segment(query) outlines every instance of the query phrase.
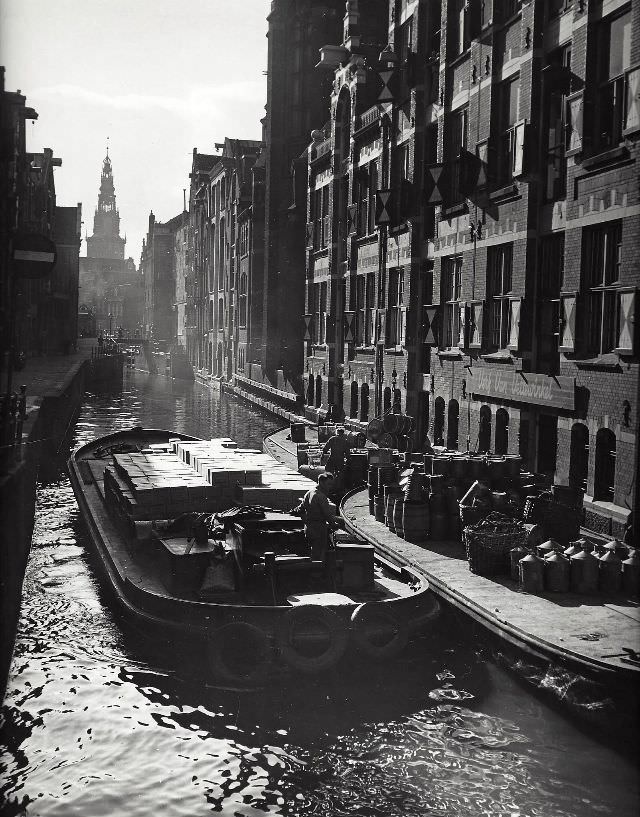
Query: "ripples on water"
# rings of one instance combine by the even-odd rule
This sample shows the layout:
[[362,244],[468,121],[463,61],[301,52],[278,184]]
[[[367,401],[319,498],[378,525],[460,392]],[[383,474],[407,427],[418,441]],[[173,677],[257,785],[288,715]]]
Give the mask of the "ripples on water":
[[[43,474],[21,618],[8,692],[3,709],[2,814],[59,817],[111,815],[252,815],[409,816],[572,817],[637,814],[637,779],[632,763],[584,736],[497,669],[447,619],[403,661],[362,674],[352,665],[316,680],[300,680],[249,693],[209,686],[203,657],[152,639],[118,618],[97,581],[85,548],[85,535],[68,479],[59,463]],[[121,397],[88,396],[77,426],[74,445],[101,434],[140,423],[205,436],[227,434],[245,445],[259,445],[262,435],[277,427],[253,409],[200,389],[135,375]]]

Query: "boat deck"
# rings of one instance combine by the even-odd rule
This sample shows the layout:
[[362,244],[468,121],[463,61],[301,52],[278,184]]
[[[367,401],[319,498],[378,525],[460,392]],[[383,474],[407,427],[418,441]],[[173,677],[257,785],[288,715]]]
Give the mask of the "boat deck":
[[[622,681],[640,679],[640,612],[639,605],[621,594],[610,598],[600,595],[586,596],[569,593],[536,595],[526,593],[507,577],[490,579],[471,573],[461,542],[430,540],[427,545],[412,544],[397,536],[369,514],[367,490],[348,496],[343,505],[343,514],[348,528],[395,561],[408,564],[427,578],[434,593],[501,638],[539,657],[562,661],[593,675],[614,676]],[[286,427],[265,439],[265,450],[291,467],[297,462],[296,444],[287,439],[290,430]],[[317,430],[306,428],[308,442],[317,441]]]

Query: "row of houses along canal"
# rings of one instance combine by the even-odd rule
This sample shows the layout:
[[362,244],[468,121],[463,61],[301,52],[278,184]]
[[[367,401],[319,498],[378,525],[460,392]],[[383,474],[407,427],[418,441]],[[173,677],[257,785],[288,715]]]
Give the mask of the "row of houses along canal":
[[[22,612],[2,718],[2,813],[9,815],[147,815],[161,810],[164,815],[206,814],[450,815],[572,816],[637,814],[638,802],[637,756],[624,734],[601,737],[519,684],[494,661],[491,651],[445,609],[436,626],[400,660],[363,675],[357,667],[249,692],[211,685],[205,657],[195,653],[178,659],[161,639],[149,639],[119,617],[105,588],[99,585],[85,545],[87,538],[66,472],[63,456],[41,469],[33,543],[24,586]],[[254,448],[280,424],[253,407],[199,386],[128,370],[120,393],[87,394],[70,443],[73,447],[100,435],[139,424],[207,437],[226,435]]]

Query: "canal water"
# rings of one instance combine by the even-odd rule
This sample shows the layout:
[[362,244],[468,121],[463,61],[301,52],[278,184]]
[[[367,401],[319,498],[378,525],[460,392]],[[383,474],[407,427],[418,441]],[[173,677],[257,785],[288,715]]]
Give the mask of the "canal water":
[[[267,814],[287,815],[453,817],[568,817],[637,816],[639,803],[637,769],[627,747],[600,743],[525,689],[492,662],[477,640],[470,640],[460,625],[444,616],[403,660],[362,670],[356,664],[317,679],[295,680],[252,692],[212,686],[203,656],[177,657],[161,638],[149,638],[119,618],[106,589],[99,584],[86,548],[87,540],[62,459],[41,473],[32,550],[25,580],[23,607],[7,695],[2,709],[0,775],[2,816],[95,817],[102,815],[189,817],[214,813],[252,817]],[[127,371],[122,394],[87,396],[76,427],[74,446],[101,434],[138,424],[206,436],[229,435],[244,445],[255,446],[278,425],[250,406],[195,386]]]

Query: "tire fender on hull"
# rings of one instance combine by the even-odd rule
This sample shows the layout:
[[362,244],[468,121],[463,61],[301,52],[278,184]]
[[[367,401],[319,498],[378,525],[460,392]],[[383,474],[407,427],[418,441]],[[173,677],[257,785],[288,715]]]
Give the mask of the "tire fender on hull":
[[[386,607],[383,603],[364,603],[357,606],[351,617],[351,632],[354,643],[361,652],[370,657],[378,660],[382,660],[396,656],[406,647],[408,640],[408,628],[405,622],[397,619]],[[382,634],[381,640],[378,634]]]
[[210,667],[216,679],[226,682],[235,682],[254,683],[262,680],[271,658],[271,652],[267,637],[262,630],[246,622],[234,621],[215,630],[207,646],[207,654]]
[[[337,663],[344,653],[348,642],[348,629],[334,612],[322,606],[307,604],[293,607],[284,614],[276,630],[276,643],[281,656],[290,667],[301,672],[308,673],[320,672],[329,668]],[[326,648],[318,651],[305,651],[305,639],[309,642],[326,641]]]

